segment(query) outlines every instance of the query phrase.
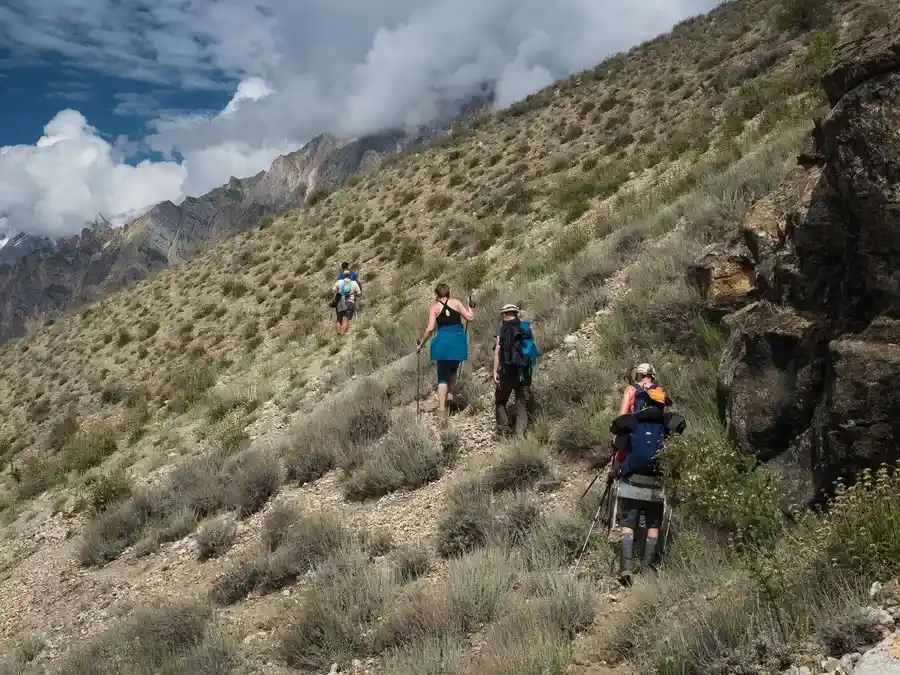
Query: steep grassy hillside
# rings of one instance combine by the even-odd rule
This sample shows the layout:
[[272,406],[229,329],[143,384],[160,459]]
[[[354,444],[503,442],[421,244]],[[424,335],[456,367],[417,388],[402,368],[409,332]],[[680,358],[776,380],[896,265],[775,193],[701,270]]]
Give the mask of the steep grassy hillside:
[[[686,267],[702,246],[738,225],[751,205],[775,186],[790,167],[821,98],[817,83],[837,42],[888,22],[891,3],[757,0],[732,3],[556,85],[441,142],[411,153],[333,193],[320,193],[309,209],[288,212],[199,256],[1,348],[2,531],[0,635],[9,655],[0,672],[131,673],[327,672],[333,662],[357,672],[506,674],[562,672],[575,656],[587,663],[612,649],[647,672],[704,672],[743,643],[684,636],[666,653],[647,648],[642,629],[667,609],[630,614],[614,646],[605,634],[611,589],[606,548],[596,542],[584,578],[567,571],[593,509],[574,500],[605,454],[606,432],[626,372],[636,360],[653,360],[691,428],[677,448],[686,498],[683,542],[673,554],[672,588],[653,597],[689,599],[728,572],[747,585],[741,546],[705,546],[690,533],[693,522],[744,546],[770,546],[780,533],[772,490],[725,446],[715,408],[714,375],[724,336],[702,318],[697,297],[684,281]],[[447,280],[458,294],[478,289],[479,303],[470,330],[475,353],[462,382],[471,403],[445,433],[438,432],[429,402],[421,421],[415,420],[416,358],[411,352],[423,327],[426,302],[436,281]],[[526,441],[495,444],[486,364],[498,307],[516,301],[533,321],[545,356],[537,385],[541,415]],[[365,294],[361,314],[348,337],[334,336],[326,293],[344,258],[361,271]],[[685,558],[708,565],[693,577],[673,563]]]

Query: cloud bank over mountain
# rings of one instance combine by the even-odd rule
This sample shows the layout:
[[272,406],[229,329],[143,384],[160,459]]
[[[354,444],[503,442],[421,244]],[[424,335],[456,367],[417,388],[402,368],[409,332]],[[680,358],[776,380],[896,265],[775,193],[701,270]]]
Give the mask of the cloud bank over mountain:
[[[622,49],[661,33],[683,18],[710,10],[716,0],[644,0],[635,4],[608,0],[327,0],[260,0],[252,4],[237,0],[43,0],[8,0],[0,10],[0,42],[12,45],[19,58],[33,62],[52,54],[81,69],[133,81],[135,91],[121,92],[118,114],[146,114],[152,105],[141,87],[236,91],[228,105],[218,113],[185,114],[162,111],[149,117],[146,137],[109,141],[75,110],[63,110],[46,125],[44,137],[35,145],[0,147],[0,211],[9,227],[53,236],[76,231],[98,213],[121,220],[163,199],[175,200],[209,190],[232,176],[252,175],[322,131],[354,136],[394,126],[413,126],[431,121],[443,107],[468,97],[484,82],[494,82],[499,108]],[[163,158],[128,164],[136,140],[141,151]]]

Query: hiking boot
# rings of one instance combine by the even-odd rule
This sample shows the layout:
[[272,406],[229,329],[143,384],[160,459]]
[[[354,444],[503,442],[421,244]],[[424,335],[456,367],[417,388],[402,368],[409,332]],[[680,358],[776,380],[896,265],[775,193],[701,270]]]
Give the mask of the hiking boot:
[[629,570],[623,570],[619,573],[618,580],[623,587],[627,588],[631,587],[633,582],[632,577],[632,572]]

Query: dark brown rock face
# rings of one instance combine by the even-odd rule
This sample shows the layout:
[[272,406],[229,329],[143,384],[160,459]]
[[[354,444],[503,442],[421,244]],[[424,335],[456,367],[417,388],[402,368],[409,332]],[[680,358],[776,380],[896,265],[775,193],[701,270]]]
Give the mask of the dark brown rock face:
[[816,127],[798,160],[798,166],[777,190],[756,205],[735,237],[706,249],[689,272],[711,315],[731,329],[719,374],[720,407],[731,437],[743,450],[800,477],[805,498],[827,491],[837,478],[900,459],[900,159],[900,30],[895,25],[838,48],[834,67],[823,78],[831,108]]

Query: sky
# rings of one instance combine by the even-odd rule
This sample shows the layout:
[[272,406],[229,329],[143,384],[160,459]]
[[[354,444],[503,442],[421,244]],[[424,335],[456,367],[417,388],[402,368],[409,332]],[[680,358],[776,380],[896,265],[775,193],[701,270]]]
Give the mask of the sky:
[[664,32],[682,19],[713,9],[715,0],[381,0],[0,0],[0,227],[54,237],[76,233],[99,214],[120,224],[159,202],[202,194],[234,177],[250,176],[268,167],[277,156],[297,149],[319,132],[354,136],[391,127],[413,126],[431,121],[448,101],[463,100],[485,82],[494,82],[500,108],[621,50]]

